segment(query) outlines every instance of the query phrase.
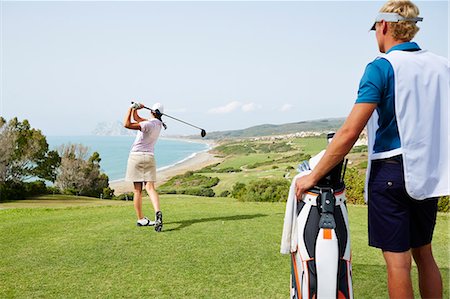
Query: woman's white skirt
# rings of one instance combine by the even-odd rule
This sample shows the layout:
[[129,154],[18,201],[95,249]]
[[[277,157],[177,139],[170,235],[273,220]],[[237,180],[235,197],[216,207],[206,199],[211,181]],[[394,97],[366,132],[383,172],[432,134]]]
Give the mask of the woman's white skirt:
[[156,182],[156,166],[154,156],[153,154],[141,152],[131,152],[128,159],[125,181],[138,182]]

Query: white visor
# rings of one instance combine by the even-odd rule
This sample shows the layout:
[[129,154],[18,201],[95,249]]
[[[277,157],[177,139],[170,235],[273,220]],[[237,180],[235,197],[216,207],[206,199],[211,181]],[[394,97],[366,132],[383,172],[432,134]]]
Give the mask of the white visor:
[[397,13],[392,13],[380,12],[375,19],[375,21],[373,25],[370,30],[375,30],[375,26],[377,22],[379,22],[383,20],[387,22],[392,22],[407,21],[416,22],[423,21],[423,17],[406,18],[402,16]]
[[151,109],[154,110],[158,110],[162,113],[164,113],[164,106],[160,103],[155,103],[152,107]]

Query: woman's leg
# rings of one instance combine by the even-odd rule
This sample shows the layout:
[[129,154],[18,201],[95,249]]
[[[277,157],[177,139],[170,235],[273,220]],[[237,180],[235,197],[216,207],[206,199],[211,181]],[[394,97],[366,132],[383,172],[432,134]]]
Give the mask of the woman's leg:
[[143,218],[142,205],[142,182],[134,182],[134,197],[133,202],[134,200],[134,206],[138,220]]
[[400,252],[394,252],[384,251],[383,255],[385,259],[387,267],[389,297],[392,299],[401,299],[414,298],[413,290],[412,285],[410,273],[411,271],[411,255],[410,251]]
[[155,213],[159,211],[160,211],[159,196],[154,186],[154,182],[147,182],[145,186],[147,193],[148,193],[152,203]]
[[420,293],[422,298],[443,298],[442,287],[442,280],[439,269],[436,263],[432,253],[431,243],[417,248],[412,248],[412,254],[418,268]]

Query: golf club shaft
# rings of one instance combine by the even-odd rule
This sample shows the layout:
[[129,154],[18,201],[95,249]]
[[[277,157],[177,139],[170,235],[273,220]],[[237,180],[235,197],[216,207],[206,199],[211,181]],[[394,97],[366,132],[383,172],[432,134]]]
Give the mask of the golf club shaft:
[[[193,127],[201,130],[205,130],[201,128],[192,124],[186,122],[177,118],[171,116],[164,113],[161,113],[161,115],[163,115],[169,118],[171,118],[178,121]],[[154,112],[154,110],[145,106],[142,107],[146,109],[147,109],[153,112]],[[132,104],[135,102],[131,102]]]

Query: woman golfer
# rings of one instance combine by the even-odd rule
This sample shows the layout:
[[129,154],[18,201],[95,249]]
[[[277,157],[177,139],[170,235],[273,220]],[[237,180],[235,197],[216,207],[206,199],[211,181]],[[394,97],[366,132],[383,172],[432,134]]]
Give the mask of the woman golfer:
[[[137,216],[137,226],[155,226],[155,231],[160,232],[163,225],[159,202],[159,196],[155,189],[154,183],[156,180],[156,169],[154,155],[154,146],[159,136],[162,127],[166,125],[161,121],[161,113],[163,113],[163,105],[157,103],[153,105],[150,119],[146,119],[142,118],[137,114],[137,110],[142,109],[145,105],[138,103],[134,103],[128,110],[124,122],[124,126],[129,129],[138,131],[129,155],[125,180],[133,182],[134,186],[134,205]],[[142,190],[143,184],[149,195],[155,211],[155,221],[152,221],[143,215],[142,208]],[[134,122],[130,119],[133,115]]]

